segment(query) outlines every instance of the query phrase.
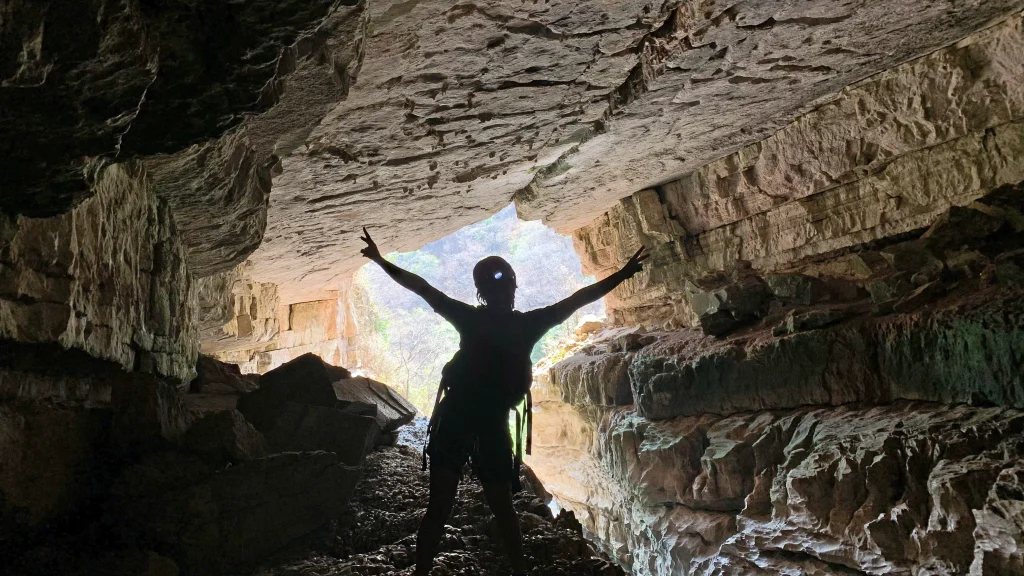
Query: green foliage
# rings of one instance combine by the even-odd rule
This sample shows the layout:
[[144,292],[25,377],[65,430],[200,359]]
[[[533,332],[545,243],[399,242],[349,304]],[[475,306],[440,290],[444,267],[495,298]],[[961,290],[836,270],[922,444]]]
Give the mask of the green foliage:
[[[564,298],[594,280],[584,276],[570,239],[560,235],[539,223],[519,221],[513,207],[509,206],[495,215],[412,252],[386,255],[387,259],[420,276],[450,297],[476,305],[476,292],[472,279],[472,269],[480,259],[497,254],[509,261],[517,274],[516,308],[524,311],[548,305]],[[431,310],[422,299],[397,285],[377,265],[367,264],[357,274],[355,280],[361,368],[374,378],[391,384],[427,415],[431,412],[442,368],[458,348],[458,334],[445,320]],[[580,314],[603,314],[603,304],[599,302],[585,308],[565,323],[546,334],[533,350],[530,358],[535,362],[552,350],[559,338],[575,327]]]

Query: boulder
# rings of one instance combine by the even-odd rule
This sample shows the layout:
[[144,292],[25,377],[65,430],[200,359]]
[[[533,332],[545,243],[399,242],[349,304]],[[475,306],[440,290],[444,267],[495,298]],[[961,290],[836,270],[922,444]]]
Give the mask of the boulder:
[[242,394],[250,392],[259,387],[259,375],[242,374],[237,364],[224,363],[205,355],[200,355],[196,367],[197,376],[190,384],[190,392],[209,394]]
[[817,278],[801,274],[770,273],[764,276],[764,281],[772,295],[779,300],[786,303],[808,305],[823,302],[829,300],[831,295],[825,282]]
[[144,373],[134,373],[124,378],[115,379],[111,389],[111,407],[113,411],[112,432],[111,436],[114,449],[128,453],[140,453],[166,446],[168,442],[177,441],[191,425],[194,417],[183,401],[183,395],[177,386],[153,375]]
[[341,409],[330,408],[289,402],[284,405],[272,429],[266,433],[267,441],[272,451],[308,451],[321,450],[335,453],[341,463],[351,465],[359,465],[381,438],[381,428],[375,417],[347,412]]
[[976,242],[996,233],[1007,223],[1004,219],[996,215],[988,213],[987,207],[976,202],[966,207],[956,206],[951,206],[949,210],[939,216],[932,225],[921,237],[930,247],[939,248],[955,248],[971,242]]
[[979,251],[971,249],[960,249],[946,252],[945,264],[949,270],[966,278],[975,278],[979,276],[989,263],[989,259]]
[[847,309],[828,309],[826,310],[809,310],[789,314],[784,321],[773,329],[773,335],[780,336],[803,331],[819,329],[834,324],[852,316],[853,312]]
[[123,473],[115,483],[107,520],[125,540],[170,556],[189,574],[217,574],[232,570],[244,570],[286,544],[338,517],[344,509],[358,481],[361,468],[342,465],[334,454],[323,452],[277,454],[216,471],[196,456],[178,452],[163,452],[150,455]]
[[901,272],[884,277],[875,279],[868,283],[866,288],[870,295],[873,302],[880,304],[896,300],[910,293],[915,289],[910,273],[906,272]]
[[392,432],[399,427],[412,421],[417,413],[417,409],[394,390],[382,383],[363,377],[336,380],[332,385],[336,398],[343,402],[361,403],[376,406],[376,412],[374,416],[383,432]]
[[907,273],[911,275],[921,273],[930,276],[938,276],[944,268],[944,263],[927,248],[925,243],[920,241],[910,241],[889,246],[879,252],[893,270]]
[[943,295],[944,291],[942,284],[938,281],[932,281],[917,288],[894,305],[894,311],[900,313],[910,312],[926,304],[935,300]]
[[601,321],[590,318],[583,318],[576,328],[575,333],[580,336],[594,334],[602,330],[604,325]]
[[691,308],[696,315],[702,328],[706,333],[716,336],[722,336],[745,324],[763,317],[767,312],[769,300],[769,292],[765,284],[758,277],[747,274],[737,278],[715,277],[704,279],[698,282],[686,282],[684,293]]
[[238,402],[238,410],[259,430],[264,433],[272,451],[323,450],[337,453],[342,462],[353,464],[361,463],[367,452],[382,439],[382,433],[392,432],[415,417],[416,409],[384,384],[365,378],[347,378],[334,381],[334,376],[349,374],[347,370],[331,366],[314,354],[305,354],[263,375],[260,380],[260,388],[241,397]]
[[212,464],[237,463],[249,461],[266,456],[267,452],[267,444],[262,434],[258,431],[236,410],[209,413],[192,425],[183,438],[182,444],[187,449],[199,455]]
[[274,427],[275,422],[283,407],[287,402],[327,407],[338,406],[339,400],[332,385],[333,379],[329,366],[319,357],[309,352],[262,375],[259,382],[259,389],[244,395],[238,400],[238,410],[258,429],[266,433]]

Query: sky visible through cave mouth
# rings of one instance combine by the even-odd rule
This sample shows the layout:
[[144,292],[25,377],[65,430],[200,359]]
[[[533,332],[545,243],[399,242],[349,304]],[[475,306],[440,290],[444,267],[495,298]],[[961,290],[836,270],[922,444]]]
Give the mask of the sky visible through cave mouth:
[[[558,234],[538,221],[518,220],[514,207],[510,205],[486,220],[463,228],[414,252],[387,254],[387,259],[419,275],[449,296],[467,303],[477,304],[472,275],[473,266],[484,257],[497,254],[510,262],[517,275],[516,309],[526,311],[548,305],[568,296],[595,279],[584,275],[570,238]],[[396,388],[425,413],[429,414],[443,366],[458,349],[458,333],[420,298],[397,285],[377,266],[371,263],[362,267],[356,274],[353,295],[358,323],[361,371]],[[531,357],[535,362],[555,348],[559,340],[573,331],[582,315],[604,316],[604,304],[599,301],[584,308],[562,325],[550,331],[535,348]]]

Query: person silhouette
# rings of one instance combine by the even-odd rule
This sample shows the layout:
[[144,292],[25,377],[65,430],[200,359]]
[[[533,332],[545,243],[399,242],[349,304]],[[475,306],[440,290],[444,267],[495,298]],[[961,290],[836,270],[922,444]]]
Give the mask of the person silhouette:
[[418,276],[384,259],[364,226],[362,240],[367,244],[360,253],[382,267],[395,282],[423,298],[434,310],[455,327],[460,336],[459,349],[442,371],[442,376],[424,450],[424,467],[429,456],[429,503],[417,536],[415,575],[426,576],[430,573],[446,522],[452,509],[464,465],[468,462],[480,483],[501,535],[514,574],[526,574],[521,533],[512,501],[513,490],[518,490],[522,442],[518,411],[516,451],[509,430],[509,413],[527,398],[527,454],[529,450],[529,388],[532,382],[531,350],[548,330],[568,319],[576,310],[603,297],[622,282],[638,273],[647,257],[642,246],[619,271],[551,306],[525,312],[515,311],[516,274],[507,261],[494,255],[483,259],[474,267],[473,277],[480,306],[473,306],[450,298]]

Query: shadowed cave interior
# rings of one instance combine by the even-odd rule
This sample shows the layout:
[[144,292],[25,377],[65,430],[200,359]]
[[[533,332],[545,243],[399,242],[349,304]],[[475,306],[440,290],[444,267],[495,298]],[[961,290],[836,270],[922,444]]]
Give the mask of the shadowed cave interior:
[[[246,575],[411,574],[428,490],[420,454],[437,380],[455,345],[438,341],[444,322],[360,255],[364,225],[390,259],[462,301],[475,302],[471,266],[485,255],[502,254],[519,274],[518,308],[542,307],[616,271],[642,246],[650,254],[641,271],[555,331],[534,350],[532,445],[515,499],[530,575],[1020,575],[1024,569],[1024,1],[596,1],[250,0],[246,2],[0,0],[0,563],[5,574]],[[433,575],[506,575],[511,569],[479,482],[466,476],[435,561]]]

